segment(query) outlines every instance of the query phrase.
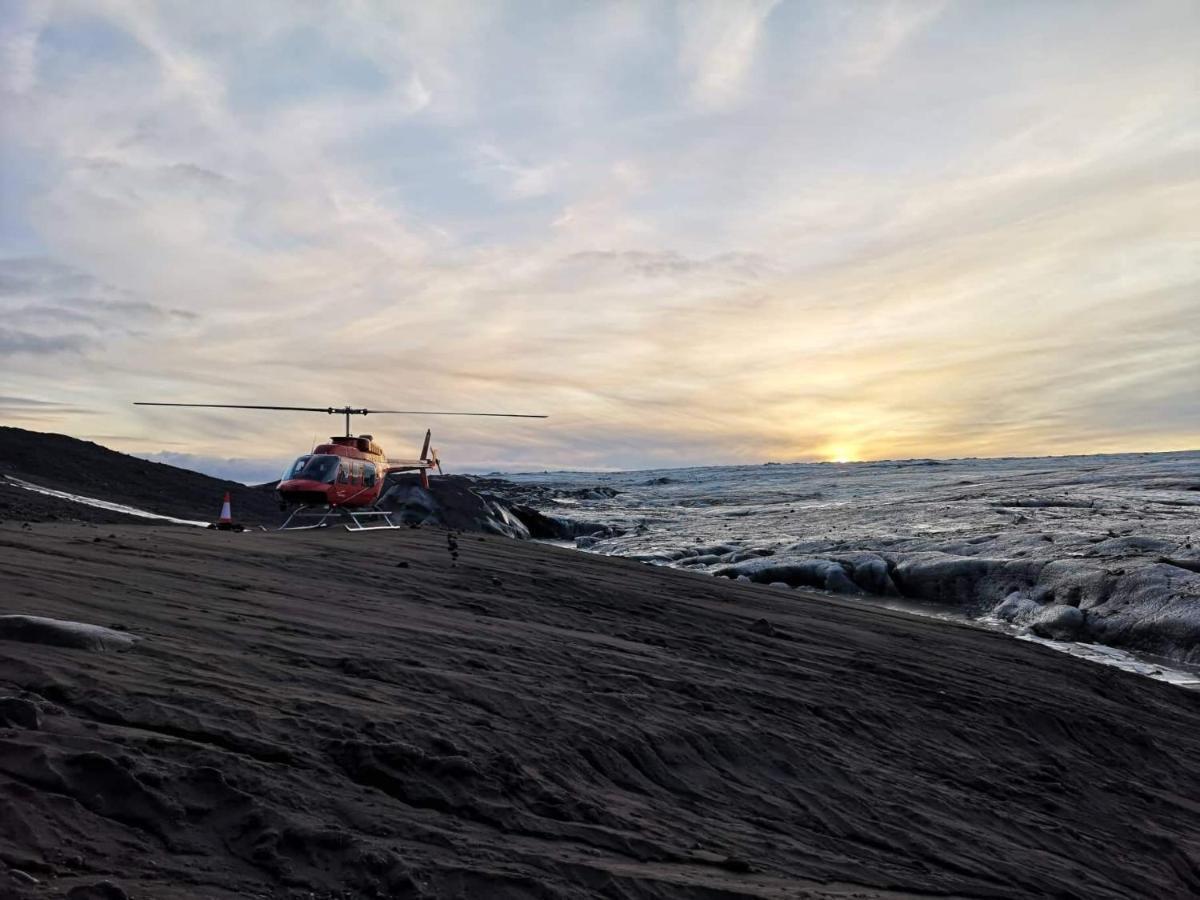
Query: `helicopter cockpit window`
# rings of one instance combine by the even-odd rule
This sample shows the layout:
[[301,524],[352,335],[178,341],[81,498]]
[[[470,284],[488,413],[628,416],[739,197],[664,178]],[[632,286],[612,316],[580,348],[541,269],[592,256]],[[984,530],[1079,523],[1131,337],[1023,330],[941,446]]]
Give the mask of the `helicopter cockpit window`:
[[298,458],[284,479],[301,479],[328,483],[332,483],[334,475],[337,471],[338,463],[338,457],[330,455],[311,455]]
[[345,460],[341,460],[337,472],[337,481],[340,483],[348,483],[349,479],[350,465],[349,461]]
[[281,479],[286,481],[298,477],[298,473],[302,471],[305,465],[312,457],[307,455],[300,457],[286,469]]

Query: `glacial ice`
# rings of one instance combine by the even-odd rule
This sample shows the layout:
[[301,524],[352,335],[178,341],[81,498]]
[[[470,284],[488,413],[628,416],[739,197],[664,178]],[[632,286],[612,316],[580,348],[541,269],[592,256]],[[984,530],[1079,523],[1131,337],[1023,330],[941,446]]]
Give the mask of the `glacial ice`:
[[[725,467],[621,473],[557,473],[509,476],[527,487],[577,493],[571,519],[608,526],[613,533],[578,543],[590,550],[762,583],[821,589],[848,597],[893,597],[1028,631],[1030,636],[1060,644],[1062,637],[1166,657],[1185,664],[1200,663],[1200,452],[987,460],[967,459],[917,465],[910,461]],[[583,492],[581,486],[598,484],[609,491]]]

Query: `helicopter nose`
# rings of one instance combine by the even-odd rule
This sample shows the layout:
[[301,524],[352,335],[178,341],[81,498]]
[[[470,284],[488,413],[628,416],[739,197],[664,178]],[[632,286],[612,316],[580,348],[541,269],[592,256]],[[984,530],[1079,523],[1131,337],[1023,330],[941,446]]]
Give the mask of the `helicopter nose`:
[[312,504],[327,504],[331,488],[330,484],[304,479],[291,479],[279,483],[275,489],[285,503]]

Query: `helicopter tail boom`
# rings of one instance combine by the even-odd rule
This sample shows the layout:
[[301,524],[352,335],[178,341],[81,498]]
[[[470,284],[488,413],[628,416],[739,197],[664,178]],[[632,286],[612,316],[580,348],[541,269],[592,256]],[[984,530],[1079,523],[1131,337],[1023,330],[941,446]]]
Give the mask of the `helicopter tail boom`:
[[422,447],[419,460],[389,460],[386,467],[387,473],[417,470],[420,474],[422,485],[425,489],[429,489],[428,472],[436,467],[439,474],[444,474],[437,454],[437,450],[431,447],[431,430],[427,430]]

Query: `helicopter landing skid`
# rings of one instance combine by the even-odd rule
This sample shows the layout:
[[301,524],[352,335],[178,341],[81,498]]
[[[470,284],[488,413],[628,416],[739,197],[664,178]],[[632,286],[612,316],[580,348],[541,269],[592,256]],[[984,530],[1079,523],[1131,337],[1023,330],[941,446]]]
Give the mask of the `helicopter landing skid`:
[[[347,531],[360,531],[390,529],[397,529],[403,527],[392,521],[391,512],[373,507],[354,509],[330,506],[317,507],[301,506],[295,510],[278,530],[305,530],[329,527],[345,517],[350,522],[342,522]],[[301,524],[308,520],[318,520],[309,524]],[[294,525],[293,520],[300,520]]]

